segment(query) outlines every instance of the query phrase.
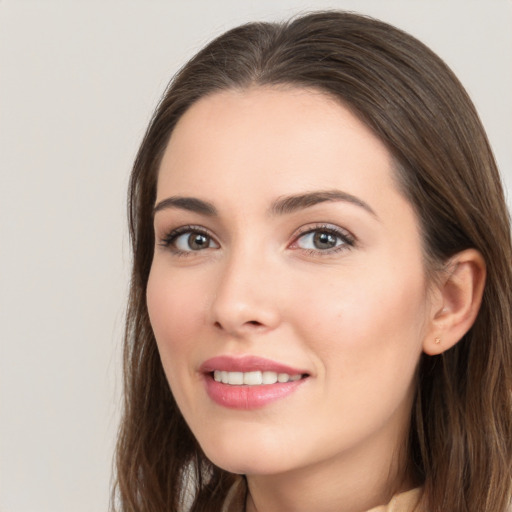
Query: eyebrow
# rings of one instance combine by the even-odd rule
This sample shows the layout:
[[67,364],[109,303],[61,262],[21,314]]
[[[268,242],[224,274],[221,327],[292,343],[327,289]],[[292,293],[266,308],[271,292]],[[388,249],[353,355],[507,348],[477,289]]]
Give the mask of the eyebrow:
[[153,210],[153,216],[159,211],[170,208],[182,209],[208,216],[216,216],[218,213],[216,208],[212,203],[193,197],[173,196],[163,200],[156,204]]
[[[335,202],[339,201],[351,203],[365,210],[377,219],[378,217],[374,210],[365,202],[359,198],[351,194],[338,190],[328,190],[324,191],[317,191],[280,197],[272,204],[269,210],[271,215],[284,215],[322,203],[327,202]],[[193,197],[176,196],[172,196],[157,203],[153,210],[153,214],[165,209],[172,208],[181,209],[197,213],[208,216],[217,216],[218,212],[215,206],[211,203],[207,201]]]
[[351,194],[338,190],[327,190],[325,191],[317,191],[301,194],[281,197],[274,202],[270,210],[273,215],[280,215],[292,213],[295,211],[313,206],[325,202],[335,202],[339,201],[351,203],[365,210],[377,219],[378,217],[374,210],[365,202],[359,198]]

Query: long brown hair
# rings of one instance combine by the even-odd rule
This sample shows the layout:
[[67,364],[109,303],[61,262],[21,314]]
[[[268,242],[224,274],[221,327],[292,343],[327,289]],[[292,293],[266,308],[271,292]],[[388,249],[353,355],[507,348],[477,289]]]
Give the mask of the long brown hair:
[[321,90],[349,107],[386,145],[393,156],[399,184],[416,211],[421,225],[427,271],[436,268],[459,251],[473,247],[482,254],[487,266],[487,280],[481,308],[473,327],[454,348],[439,356],[422,356],[419,364],[417,389],[407,448],[408,469],[424,487],[422,504],[429,512],[504,512],[511,495],[512,436],[511,401],[512,337],[512,255],[509,218],[498,171],[486,135],[467,93],[443,61],[415,38],[383,22],[351,13],[317,12],[281,24],[254,23],[238,27],[217,38],[195,56],[172,80],[150,123],[135,162],[129,189],[129,223],[133,253],[133,269],[127,316],[124,355],[124,411],[117,448],[117,479],[114,498],[123,512],[178,512],[188,500],[194,512],[219,510],[234,477],[208,462],[184,421],[167,384],[148,317],[145,298],[154,245],[152,217],[160,159],[178,119],[196,100],[220,90],[282,84]]

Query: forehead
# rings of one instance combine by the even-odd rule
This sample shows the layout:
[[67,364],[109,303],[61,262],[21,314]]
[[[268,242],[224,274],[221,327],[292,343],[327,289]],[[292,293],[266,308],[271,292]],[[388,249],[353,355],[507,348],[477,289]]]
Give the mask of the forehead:
[[251,196],[262,194],[277,196],[284,194],[300,193],[312,189],[320,190],[340,188],[349,193],[369,197],[384,189],[394,189],[392,156],[382,142],[344,105],[321,92],[295,88],[256,87],[246,90],[231,90],[215,93],[196,102],[177,123],[164,154],[159,173],[157,197],[173,194],[199,195],[203,194],[223,196],[223,190],[228,195],[237,190]]

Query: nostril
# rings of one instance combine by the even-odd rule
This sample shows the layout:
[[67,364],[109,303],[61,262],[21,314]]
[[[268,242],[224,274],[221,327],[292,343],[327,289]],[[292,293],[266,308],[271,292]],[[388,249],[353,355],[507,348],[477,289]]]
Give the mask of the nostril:
[[[243,323],[243,324],[236,328],[232,330],[234,331],[232,332],[237,331],[240,329],[248,328],[250,330],[255,329],[259,329],[265,326],[264,325],[264,324],[258,321],[254,320],[250,321],[248,321]],[[225,331],[230,331],[230,329],[228,328],[220,322],[219,321],[215,321],[213,325],[215,329],[222,331],[227,330]]]

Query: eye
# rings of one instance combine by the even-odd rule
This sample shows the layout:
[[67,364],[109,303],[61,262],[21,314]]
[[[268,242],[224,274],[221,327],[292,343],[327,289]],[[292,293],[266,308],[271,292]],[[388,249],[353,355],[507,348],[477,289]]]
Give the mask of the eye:
[[212,244],[212,240],[209,236],[202,233],[186,233],[175,237],[174,244],[177,249],[181,251],[198,251],[209,248]]
[[293,248],[297,248],[313,252],[325,252],[323,253],[336,252],[354,245],[354,238],[347,232],[333,226],[324,226],[310,229],[298,236],[292,246]]
[[301,236],[297,241],[297,246],[304,249],[309,249],[324,250],[331,249],[343,243],[339,237],[332,233],[324,231],[313,231]]
[[188,226],[185,226],[174,230],[165,237],[162,241],[162,245],[170,248],[177,253],[187,253],[196,252],[212,248],[218,248],[219,246],[208,233],[201,229]]

